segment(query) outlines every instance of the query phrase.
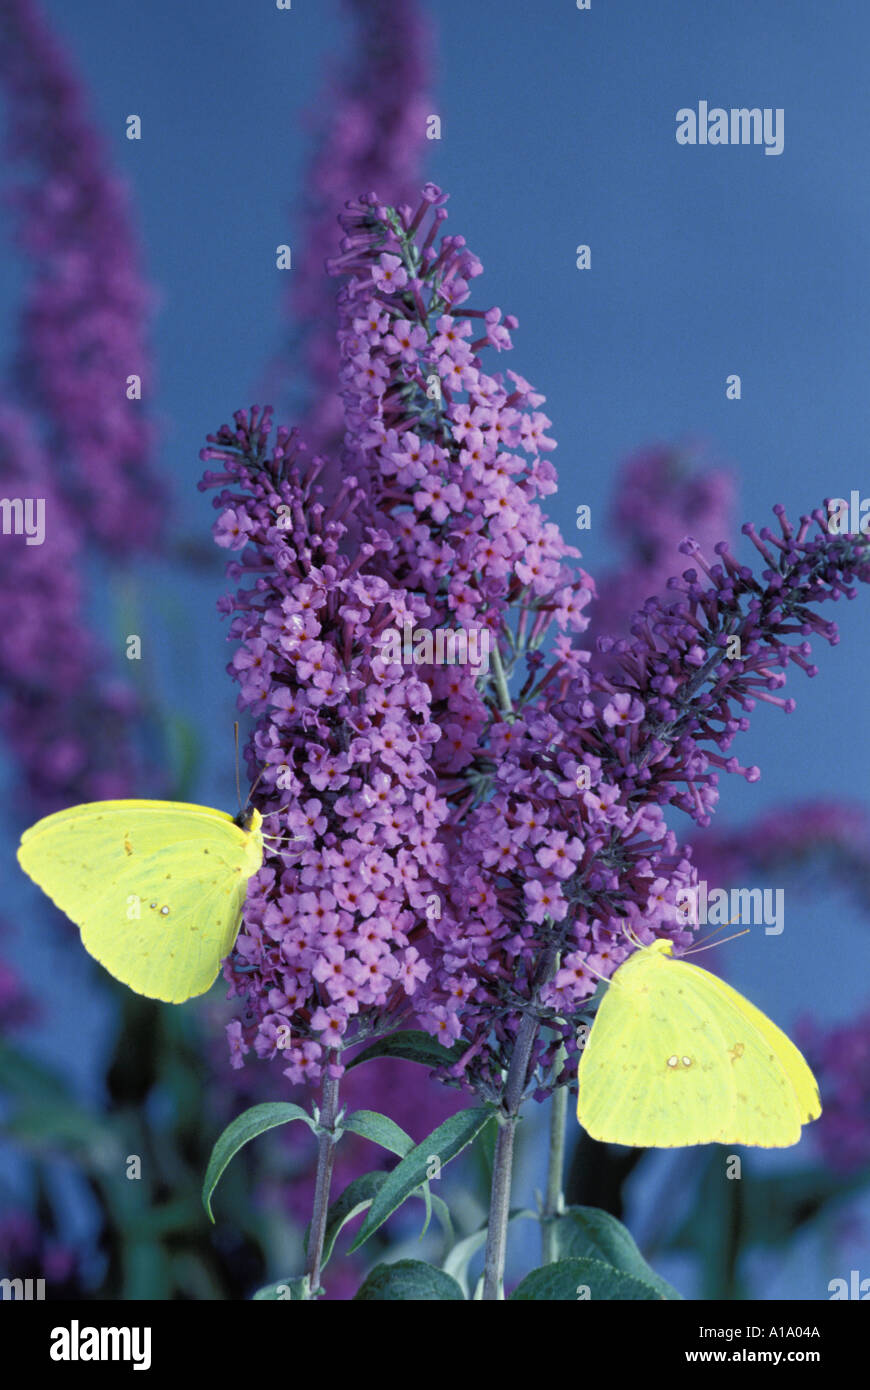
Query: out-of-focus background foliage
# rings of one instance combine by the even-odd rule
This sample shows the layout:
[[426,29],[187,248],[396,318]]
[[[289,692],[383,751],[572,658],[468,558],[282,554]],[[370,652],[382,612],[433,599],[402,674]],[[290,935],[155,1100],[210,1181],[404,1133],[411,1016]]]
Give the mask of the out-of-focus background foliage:
[[[608,574],[645,564],[638,537],[606,517],[626,502],[625,458],[660,444],[696,472],[728,470],[736,492],[729,533],[782,500],[793,517],[831,496],[870,490],[866,465],[869,290],[862,231],[868,222],[866,53],[870,13],[767,0],[726,21],[687,0],[577,10],[571,0],[429,1],[419,111],[441,116],[441,141],[418,140],[419,173],[450,192],[450,224],[485,262],[472,302],[519,316],[510,365],[546,394],[561,487],[548,512],[577,543],[603,594]],[[204,435],[266,391],[289,424],[312,406],[312,386],[288,281],[296,276],[329,314],[322,254],[308,239],[309,174],[355,64],[362,95],[346,126],[407,93],[398,54],[372,74],[388,6],[299,0],[290,11],[226,0],[211,5],[45,0],[39,10],[80,80],[108,167],[126,178],[143,273],[155,296],[143,408],[158,430],[149,465],[166,482],[165,540],[136,551],[140,514],[129,510],[129,555],[82,551],[88,620],[116,673],[138,689],[142,782],[126,794],[171,795],[232,808],[234,703],[217,600],[225,587],[208,500],[195,490]],[[266,1281],[299,1272],[314,1152],[310,1134],[261,1138],[224,1177],[211,1229],[199,1204],[198,1186],[214,1137],[247,1102],[293,1096],[275,1063],[228,1069],[222,1026],[233,1014],[219,982],[207,1002],[171,1009],[116,988],[16,868],[13,847],[33,811],[14,747],[2,761],[4,817],[0,1083],[0,1276],[45,1276],[48,1296],[244,1298]],[[866,594],[836,607],[841,645],[816,650],[820,676],[793,686],[795,714],[760,709],[739,755],[764,770],[760,784],[724,777],[710,881],[786,889],[786,930],[777,938],[756,930],[716,955],[731,980],[792,1033],[802,1017],[833,1125],[825,1148],[811,1129],[797,1151],[744,1153],[744,1180],[724,1183],[719,1149],[643,1154],[575,1142],[567,1197],[621,1214],[656,1267],[687,1296],[826,1298],[828,1281],[867,1266],[870,1059],[867,784],[870,749]],[[407,1063],[373,1063],[354,1072],[347,1099],[391,1114],[418,1140],[462,1100]],[[775,158],[758,147],[684,148],[675,144],[675,111],[704,99],[712,105],[785,108],[785,150]],[[19,313],[41,249],[15,247],[16,213],[0,211],[0,345],[4,399],[20,404]],[[461,1232],[472,1231],[485,1214],[486,1158],[480,1153],[445,1173],[442,1190]],[[543,1179],[546,1110],[532,1107],[525,1131],[514,1202],[530,1206]],[[390,1258],[419,1252],[413,1207],[386,1227]],[[324,1277],[329,1297],[350,1297],[367,1260],[347,1269],[340,1247]],[[335,1188],[373,1162],[346,1140]],[[512,1246],[516,1280],[535,1262],[518,1224]],[[142,635],[142,662],[124,660],[127,633]],[[277,244],[293,246],[293,271],[275,269]],[[592,530],[574,531],[578,504],[592,505]],[[740,373],[743,399],[726,401],[725,376]],[[849,812],[798,809],[812,800],[851,805]],[[575,269],[577,244],[591,246],[591,270]],[[124,137],[129,114],[142,117],[142,140]],[[141,1155],[143,1179],[127,1179],[127,1155]],[[438,1232],[426,1236],[425,1257],[438,1259]],[[0,187],[20,173],[2,161]],[[323,96],[327,70],[343,74]]]

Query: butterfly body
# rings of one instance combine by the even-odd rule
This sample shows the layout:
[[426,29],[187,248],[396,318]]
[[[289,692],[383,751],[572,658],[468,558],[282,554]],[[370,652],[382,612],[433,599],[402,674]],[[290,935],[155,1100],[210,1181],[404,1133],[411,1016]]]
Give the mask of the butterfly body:
[[684,960],[673,960],[671,943],[661,939],[638,949],[615,972],[601,1003],[580,1062],[577,1119],[594,1139],[641,1147],[675,1147],[715,1142],[784,1148],[799,1141],[802,1126],[822,1113],[816,1082],[800,1051],[763,1013],[718,977]]
[[243,822],[213,808],[177,802],[122,800],[91,803],[51,814],[23,833],[17,856],[21,867],[80,929],[84,947],[117,978],[145,996],[177,1003],[207,991],[238,933],[249,878],[262,866],[263,848],[260,813],[255,810]]

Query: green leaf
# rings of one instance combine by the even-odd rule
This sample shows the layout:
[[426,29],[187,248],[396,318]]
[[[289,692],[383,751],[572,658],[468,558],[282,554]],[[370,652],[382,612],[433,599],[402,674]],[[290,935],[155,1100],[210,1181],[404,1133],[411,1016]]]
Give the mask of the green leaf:
[[[388,1174],[382,1171],[375,1171],[364,1174],[353,1180],[330,1206],[328,1210],[324,1245],[321,1260],[321,1268],[325,1267],[332,1253],[336,1240],[344,1225],[369,1207],[382,1184],[386,1181]],[[310,1231],[310,1222],[304,1237],[304,1251],[307,1256]]]
[[493,1169],[496,1142],[498,1131],[498,1121],[493,1114],[480,1134],[480,1150],[486,1165],[487,1176],[491,1181]]
[[511,1301],[578,1301],[578,1290],[588,1289],[591,1301],[612,1300],[663,1300],[666,1296],[650,1283],[641,1280],[598,1259],[590,1258],[571,1258],[554,1262],[530,1272],[510,1296]]
[[477,1107],[461,1111],[450,1117],[404,1157],[389,1175],[376,1196],[362,1228],[352,1246],[350,1253],[359,1248],[410,1195],[427,1180],[427,1170],[431,1156],[437,1155],[442,1167],[466,1147],[480,1131],[492,1113],[489,1107]]
[[458,1283],[443,1271],[421,1261],[404,1259],[391,1264],[379,1264],[370,1273],[354,1297],[354,1301],[399,1300],[422,1301],[465,1301],[463,1293]]
[[202,1199],[210,1220],[215,1221],[211,1206],[211,1198],[221,1176],[234,1156],[245,1144],[262,1133],[294,1120],[302,1120],[314,1130],[316,1123],[308,1113],[297,1105],[287,1102],[269,1102],[253,1106],[236,1118],[223,1132],[215,1143],[209,1161],[203,1185]]
[[99,1171],[123,1170],[124,1153],[118,1136],[109,1124],[73,1103],[24,1103],[17,1107],[8,1120],[0,1128],[13,1140],[33,1150],[47,1152],[59,1149],[76,1153],[80,1160]]
[[[442,1268],[456,1280],[463,1289],[466,1298],[471,1297],[468,1282],[468,1269],[471,1259],[485,1245],[488,1232],[488,1224],[484,1224],[479,1230],[466,1237],[453,1246],[444,1261]],[[537,1212],[530,1209],[514,1209],[509,1216],[509,1221],[529,1218],[536,1221],[540,1219]]]
[[[431,1209],[427,1207],[426,1222],[419,1238],[422,1240],[431,1219],[431,1211],[434,1210],[444,1230],[448,1246],[452,1245],[455,1238],[449,1209],[443,1199],[431,1192],[430,1197]],[[427,1190],[430,1184],[425,1184]]]
[[[325,1267],[333,1252],[335,1243],[343,1227],[354,1218],[370,1207],[375,1196],[389,1175],[382,1171],[374,1171],[355,1178],[329,1208],[320,1269]],[[445,1231],[448,1243],[453,1243],[453,1230],[449,1210],[442,1199],[434,1195],[429,1200]],[[305,1233],[303,1247],[307,1256],[310,1230],[310,1223]],[[424,1193],[419,1191],[410,1195],[424,1199]]]
[[368,1139],[402,1158],[414,1147],[414,1141],[404,1130],[388,1117],[380,1113],[367,1110],[358,1110],[341,1121],[342,1128]]
[[456,1062],[465,1049],[466,1044],[458,1043],[451,1049],[445,1048],[427,1033],[420,1030],[404,1030],[379,1040],[365,1048],[345,1065],[348,1071],[361,1063],[381,1057],[392,1057],[405,1059],[430,1068],[435,1068]]
[[29,1099],[35,1104],[42,1102],[68,1100],[72,1103],[72,1091],[62,1077],[30,1058],[23,1052],[5,1043],[0,1043],[0,1090]]
[[306,1275],[299,1278],[293,1278],[267,1285],[257,1290],[252,1296],[252,1301],[310,1301],[312,1296],[310,1290],[310,1277]]
[[556,1259],[585,1258],[597,1260],[658,1289],[661,1296],[667,1299],[681,1298],[679,1294],[647,1264],[628,1229],[612,1215],[598,1208],[583,1206],[571,1206],[554,1221]]

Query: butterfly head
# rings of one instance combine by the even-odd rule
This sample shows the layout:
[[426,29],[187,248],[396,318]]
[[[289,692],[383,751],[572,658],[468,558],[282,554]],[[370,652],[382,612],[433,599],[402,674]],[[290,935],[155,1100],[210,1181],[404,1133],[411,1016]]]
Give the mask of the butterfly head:
[[673,956],[673,945],[672,941],[666,938],[656,938],[648,947],[641,947],[649,952],[669,956]]
[[237,814],[233,819],[234,824],[244,831],[249,833],[256,834],[259,832],[262,824],[262,816],[259,810],[254,807],[248,807]]

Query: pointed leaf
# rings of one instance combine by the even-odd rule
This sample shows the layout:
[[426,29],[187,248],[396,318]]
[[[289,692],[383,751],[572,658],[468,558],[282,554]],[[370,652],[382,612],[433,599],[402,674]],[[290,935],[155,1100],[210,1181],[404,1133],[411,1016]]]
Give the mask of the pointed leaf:
[[462,1111],[450,1117],[404,1157],[392,1171],[376,1196],[365,1222],[351,1248],[351,1252],[359,1248],[370,1235],[419,1187],[426,1181],[430,1156],[437,1155],[442,1167],[466,1147],[474,1138],[487,1121],[492,1112],[487,1106]]
[[[378,1190],[389,1175],[384,1171],[373,1171],[362,1175],[352,1181],[329,1207],[321,1263],[321,1268],[325,1267],[331,1255],[338,1236],[345,1225],[370,1206]],[[310,1222],[304,1237],[304,1251],[307,1256],[310,1231]]]
[[[530,1272],[510,1296],[510,1301],[578,1301],[578,1294],[583,1298],[587,1288],[592,1301],[613,1300],[664,1300],[667,1296],[651,1284],[615,1268],[601,1260],[592,1258],[572,1258],[554,1262]],[[677,1298],[681,1297],[674,1292],[670,1297]]]
[[414,1147],[414,1141],[404,1130],[388,1117],[380,1113],[367,1110],[359,1110],[342,1120],[342,1128],[368,1139],[400,1157],[404,1157]]
[[221,1176],[236,1153],[248,1142],[262,1133],[294,1120],[304,1120],[314,1131],[315,1121],[307,1112],[297,1105],[287,1102],[270,1102],[253,1106],[236,1118],[221,1134],[215,1144],[210,1157],[203,1185],[202,1199],[210,1220],[215,1222],[211,1206],[211,1198]]
[[365,1048],[345,1065],[348,1071],[361,1063],[381,1057],[392,1057],[405,1059],[430,1068],[434,1068],[455,1063],[465,1049],[465,1044],[459,1043],[452,1049],[445,1048],[427,1033],[421,1030],[404,1030],[379,1040]]
[[420,1261],[405,1259],[391,1264],[379,1264],[372,1270],[361,1287],[354,1296],[355,1301],[401,1300],[424,1301],[465,1301],[460,1285],[442,1270]]
[[555,1220],[555,1243],[557,1259],[578,1258],[596,1259],[659,1289],[662,1296],[669,1299],[679,1297],[676,1291],[648,1265],[627,1228],[609,1213],[595,1207],[571,1206]]
[[[438,1217],[444,1230],[448,1247],[452,1245],[455,1238],[449,1209],[443,1199],[432,1193],[430,1197],[431,1208]],[[422,1240],[431,1219],[431,1211],[427,1208],[426,1222],[419,1238]],[[429,1183],[424,1186],[428,1189]]]

